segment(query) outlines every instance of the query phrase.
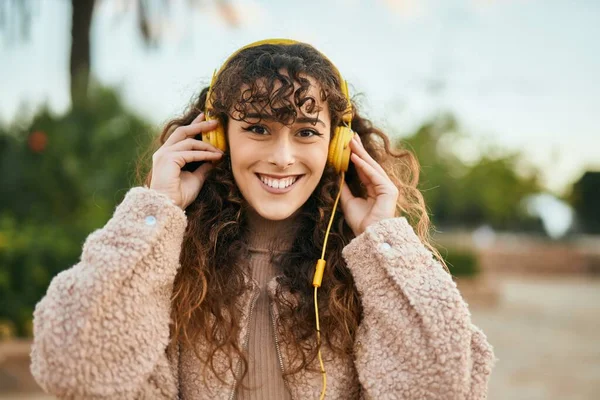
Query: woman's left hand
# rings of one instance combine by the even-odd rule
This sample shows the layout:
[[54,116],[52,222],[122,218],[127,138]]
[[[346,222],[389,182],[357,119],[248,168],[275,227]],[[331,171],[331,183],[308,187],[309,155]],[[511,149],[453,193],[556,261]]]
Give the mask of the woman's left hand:
[[350,143],[352,152],[351,159],[356,168],[359,178],[366,187],[367,198],[355,197],[344,181],[341,194],[341,205],[346,221],[356,236],[360,235],[368,226],[381,220],[395,217],[396,207],[399,191],[383,169],[367,152],[361,142],[359,137],[356,133]]

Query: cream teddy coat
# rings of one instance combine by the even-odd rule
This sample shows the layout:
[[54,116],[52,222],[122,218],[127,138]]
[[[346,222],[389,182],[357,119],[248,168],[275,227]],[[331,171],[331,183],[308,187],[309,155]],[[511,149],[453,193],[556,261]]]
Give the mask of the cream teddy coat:
[[[205,383],[202,379],[203,365],[189,348],[169,345],[170,298],[187,221],[185,212],[172,203],[167,196],[146,187],[135,187],[130,189],[105,226],[91,233],[85,241],[79,262],[53,279],[44,298],[37,304],[34,314],[34,341],[31,354],[33,375],[42,388],[60,398],[84,399],[230,399],[234,397],[234,379],[231,371],[225,374],[226,383],[222,383],[210,373]],[[356,336],[354,356],[335,357],[324,344],[322,351],[327,373],[327,399],[485,399],[489,377],[495,361],[493,350],[482,331],[472,323],[469,310],[451,277],[422,244],[405,218],[392,218],[375,223],[342,250],[361,298],[364,315]],[[292,399],[315,399],[319,397],[322,382],[320,373],[304,371],[285,379]],[[243,346],[257,290],[256,283],[249,278],[247,291],[238,302],[243,311],[239,343]],[[290,351],[285,342],[276,336],[277,350],[282,370],[289,368]],[[278,312],[277,303],[270,301],[274,322]],[[274,278],[268,286],[272,296],[278,285]],[[217,358],[216,367],[225,369],[224,358]],[[197,343],[201,352],[207,343]]]

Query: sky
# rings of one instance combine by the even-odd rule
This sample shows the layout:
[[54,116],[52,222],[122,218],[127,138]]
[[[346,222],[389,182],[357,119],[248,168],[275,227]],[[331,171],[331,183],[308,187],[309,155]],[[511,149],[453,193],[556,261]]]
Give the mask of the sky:
[[[92,29],[92,72],[100,82],[120,88],[128,105],[159,127],[182,110],[207,82],[213,71],[236,49],[253,41],[273,37],[285,37],[311,43],[335,63],[350,85],[351,95],[360,95],[360,103],[370,118],[393,136],[403,136],[440,111],[451,111],[456,115],[464,131],[472,135],[475,141],[458,143],[456,150],[467,161],[477,158],[479,144],[493,143],[506,151],[523,151],[527,162],[541,170],[544,183],[550,191],[561,195],[586,170],[600,170],[600,125],[597,121],[600,99],[600,1],[481,0],[305,0],[301,2],[256,0],[231,0],[238,12],[239,26],[231,28],[211,1],[201,1],[191,10],[185,6],[187,0],[173,0],[169,11],[157,10],[155,29],[163,30],[162,45],[155,49],[145,48],[137,31],[132,0],[97,0]],[[0,34],[0,120],[12,122],[21,106],[36,107],[46,102],[57,114],[69,108],[70,0],[32,0],[36,4],[30,40],[24,41],[9,40],[6,32]]]

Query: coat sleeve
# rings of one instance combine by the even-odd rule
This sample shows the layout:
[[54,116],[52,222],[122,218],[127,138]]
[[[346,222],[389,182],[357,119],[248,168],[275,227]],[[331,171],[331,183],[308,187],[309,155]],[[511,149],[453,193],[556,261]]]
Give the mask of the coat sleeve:
[[392,218],[375,223],[344,248],[343,255],[352,274],[363,305],[364,317],[358,329],[355,342],[355,365],[366,398],[475,400],[486,398],[488,381],[495,359],[492,348],[483,332],[471,323],[471,315],[452,278],[421,242],[405,218]]
[[169,341],[170,301],[175,274],[179,266],[179,257],[187,219],[184,211],[173,204],[167,196],[146,187],[135,187],[130,190],[104,227],[91,233],[84,242],[82,254],[78,263],[54,277],[45,295],[34,309],[34,337],[31,355],[31,370],[34,377],[43,389],[61,398],[130,399],[137,398],[160,399],[172,399],[178,396],[177,374],[167,346]]

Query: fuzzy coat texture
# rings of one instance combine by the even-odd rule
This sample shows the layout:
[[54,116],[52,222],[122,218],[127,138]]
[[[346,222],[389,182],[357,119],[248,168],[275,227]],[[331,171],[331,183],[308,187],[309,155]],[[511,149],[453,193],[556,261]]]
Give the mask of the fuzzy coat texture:
[[[226,385],[210,374],[205,381],[201,378],[205,367],[188,347],[169,345],[170,299],[187,221],[186,214],[165,195],[146,187],[135,187],[130,189],[105,226],[86,237],[79,262],[53,279],[44,298],[37,304],[34,314],[34,339],[31,355],[33,376],[45,391],[65,399],[229,399],[235,397],[233,372],[225,373]],[[375,223],[343,248],[343,255],[353,276],[362,301],[364,316],[356,336],[354,357],[335,357],[323,343],[322,352],[327,375],[326,399],[430,399],[473,400],[486,398],[488,381],[496,359],[484,333],[472,323],[469,310],[451,277],[422,244],[405,218],[392,218]],[[292,399],[316,399],[320,396],[322,381],[320,373],[303,371],[285,380]],[[247,292],[238,299],[243,311],[239,341],[243,344],[248,328],[248,319],[257,292],[256,283],[249,278]],[[282,367],[286,371],[290,366],[291,347],[276,335]],[[216,357],[217,370],[226,371],[225,358]],[[271,298],[278,285],[274,278],[268,285]],[[278,309],[275,301],[271,301],[272,316],[277,317]],[[201,353],[207,343],[197,343]]]

